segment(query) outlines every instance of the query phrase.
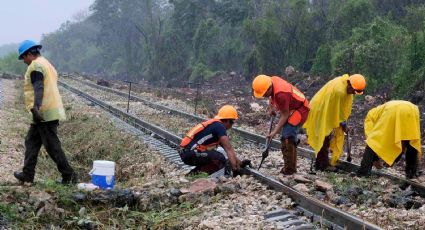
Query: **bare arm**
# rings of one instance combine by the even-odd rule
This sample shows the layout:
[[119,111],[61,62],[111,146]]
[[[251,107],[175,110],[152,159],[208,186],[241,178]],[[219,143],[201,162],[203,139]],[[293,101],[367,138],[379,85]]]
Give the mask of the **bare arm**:
[[267,137],[267,138],[271,139],[278,133],[279,133],[282,128],[286,123],[288,119],[289,115],[289,110],[280,110],[280,117],[278,122],[276,126],[272,131]]
[[220,144],[224,149],[226,151],[227,155],[232,167],[232,170],[235,171],[239,170],[240,166],[240,161],[236,156],[236,154],[231,144],[229,139],[228,136],[221,136],[219,140],[220,140]]

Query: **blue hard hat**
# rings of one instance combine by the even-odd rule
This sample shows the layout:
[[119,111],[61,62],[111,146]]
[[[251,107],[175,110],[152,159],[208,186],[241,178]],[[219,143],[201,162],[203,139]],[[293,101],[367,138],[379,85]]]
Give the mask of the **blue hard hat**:
[[38,44],[37,45],[34,41],[28,40],[24,40],[19,46],[18,53],[19,51],[19,57],[18,57],[20,61],[22,58],[22,56],[25,52],[34,47],[40,48],[41,50],[42,46]]

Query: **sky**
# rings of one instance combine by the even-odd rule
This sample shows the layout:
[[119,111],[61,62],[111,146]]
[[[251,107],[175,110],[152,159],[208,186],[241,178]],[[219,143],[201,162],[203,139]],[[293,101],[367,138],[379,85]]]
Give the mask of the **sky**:
[[39,42],[41,39],[42,34],[50,33],[58,29],[60,25],[68,20],[72,20],[74,15],[83,10],[87,10],[94,0],[2,0],[0,10],[0,46],[12,43],[19,43],[22,41],[27,39]]

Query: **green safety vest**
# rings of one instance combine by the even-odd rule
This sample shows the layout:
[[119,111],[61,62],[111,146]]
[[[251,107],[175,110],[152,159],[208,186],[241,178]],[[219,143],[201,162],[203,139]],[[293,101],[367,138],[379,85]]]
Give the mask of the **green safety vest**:
[[36,71],[41,72],[45,78],[43,80],[44,88],[42,104],[39,110],[42,117],[44,121],[65,120],[66,118],[65,112],[60,94],[58,88],[57,83],[58,77],[57,72],[53,66],[48,60],[41,56],[34,59],[30,65],[29,65],[25,74],[24,85],[24,95],[26,110],[29,111],[33,108],[34,104],[34,90],[33,86],[31,82],[31,72]]

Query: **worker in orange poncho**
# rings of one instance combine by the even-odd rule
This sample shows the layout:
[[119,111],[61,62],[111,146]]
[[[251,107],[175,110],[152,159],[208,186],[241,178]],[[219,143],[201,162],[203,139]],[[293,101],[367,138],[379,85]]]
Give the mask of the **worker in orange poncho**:
[[418,161],[422,154],[421,150],[420,119],[419,110],[417,106],[407,101],[395,100],[386,103],[370,110],[366,117],[364,126],[367,145],[363,157],[360,168],[357,173],[360,176],[366,176],[370,174],[373,162],[381,159],[391,166],[396,161],[400,158],[402,153],[406,153],[406,164],[405,169],[406,177],[410,179],[416,176]]
[[346,74],[330,81],[319,90],[312,99],[310,104],[311,108],[308,118],[303,127],[307,130],[308,142],[316,154],[315,169],[323,171],[329,167],[329,148],[332,154],[331,165],[335,166],[343,151],[344,136],[344,132],[347,132],[346,122],[351,113],[353,98],[353,94],[362,94],[366,86],[365,78],[359,74],[350,75]]

